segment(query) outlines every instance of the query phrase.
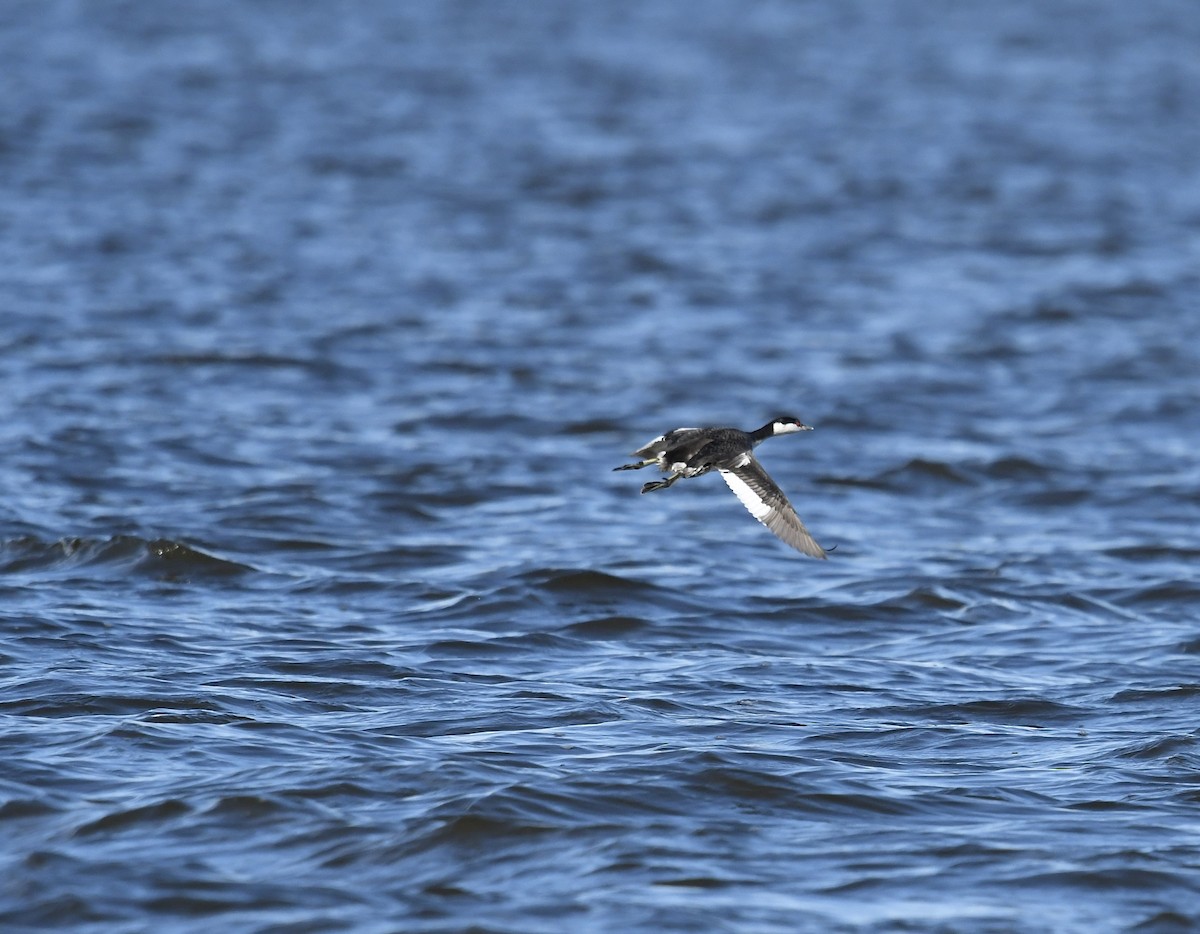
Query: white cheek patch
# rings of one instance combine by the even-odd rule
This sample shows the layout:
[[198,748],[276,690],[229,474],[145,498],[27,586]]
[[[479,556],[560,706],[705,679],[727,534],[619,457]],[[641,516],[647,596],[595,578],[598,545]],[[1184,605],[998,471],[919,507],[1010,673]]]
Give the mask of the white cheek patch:
[[762,499],[747,483],[734,473],[722,469],[721,475],[735,495],[756,519],[763,521],[773,508]]

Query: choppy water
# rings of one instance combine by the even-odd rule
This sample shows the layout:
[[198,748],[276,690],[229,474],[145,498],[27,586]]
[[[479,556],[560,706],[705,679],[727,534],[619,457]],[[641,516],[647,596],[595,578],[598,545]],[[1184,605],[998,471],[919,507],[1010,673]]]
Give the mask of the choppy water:
[[[657,2],[590,4],[6,4],[0,14],[0,363],[0,926],[6,931],[1185,931],[1200,926],[1200,417],[1200,18],[1190,0],[1045,4]],[[609,472],[638,444],[677,424],[759,424],[790,410],[818,427],[761,451],[832,560],[803,560],[765,533],[712,476],[640,498],[641,475]]]

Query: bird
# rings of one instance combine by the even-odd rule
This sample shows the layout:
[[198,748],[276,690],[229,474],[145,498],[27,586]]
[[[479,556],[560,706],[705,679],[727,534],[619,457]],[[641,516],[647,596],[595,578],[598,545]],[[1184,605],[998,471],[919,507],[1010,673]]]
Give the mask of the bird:
[[754,448],[767,438],[813,429],[796,417],[781,416],[750,432],[731,427],[677,428],[654,439],[632,453],[639,461],[613,468],[619,471],[655,466],[669,475],[666,479],[644,483],[641,494],[668,488],[679,479],[699,476],[717,470],[732,491],[753,516],[786,544],[810,557],[826,559],[827,553],[810,534],[785,495],[754,456]]

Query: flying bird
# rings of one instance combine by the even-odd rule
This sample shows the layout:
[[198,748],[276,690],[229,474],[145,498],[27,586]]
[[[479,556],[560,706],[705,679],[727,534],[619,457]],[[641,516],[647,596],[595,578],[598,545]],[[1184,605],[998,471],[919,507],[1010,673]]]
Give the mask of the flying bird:
[[647,482],[642,488],[642,494],[667,488],[682,478],[691,478],[716,470],[751,514],[785,543],[808,556],[824,559],[827,553],[809,533],[786,496],[753,455],[754,448],[768,438],[812,429],[795,417],[782,416],[751,432],[728,427],[678,428],[656,438],[634,452],[640,461],[618,467],[613,470],[629,470],[655,466],[669,475],[665,480]]

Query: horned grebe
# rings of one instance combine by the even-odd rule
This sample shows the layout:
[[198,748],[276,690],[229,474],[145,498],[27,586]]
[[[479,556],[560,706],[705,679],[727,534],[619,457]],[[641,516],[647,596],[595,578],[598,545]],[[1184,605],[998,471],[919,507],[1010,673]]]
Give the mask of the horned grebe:
[[656,438],[633,453],[641,461],[617,467],[613,470],[638,469],[653,465],[670,474],[665,480],[647,482],[642,488],[642,493],[668,488],[680,478],[692,478],[717,469],[733,492],[754,517],[788,545],[811,557],[826,558],[826,551],[812,538],[785,495],[753,455],[753,448],[769,437],[812,429],[796,418],[782,415],[751,433],[727,427],[678,428]]

